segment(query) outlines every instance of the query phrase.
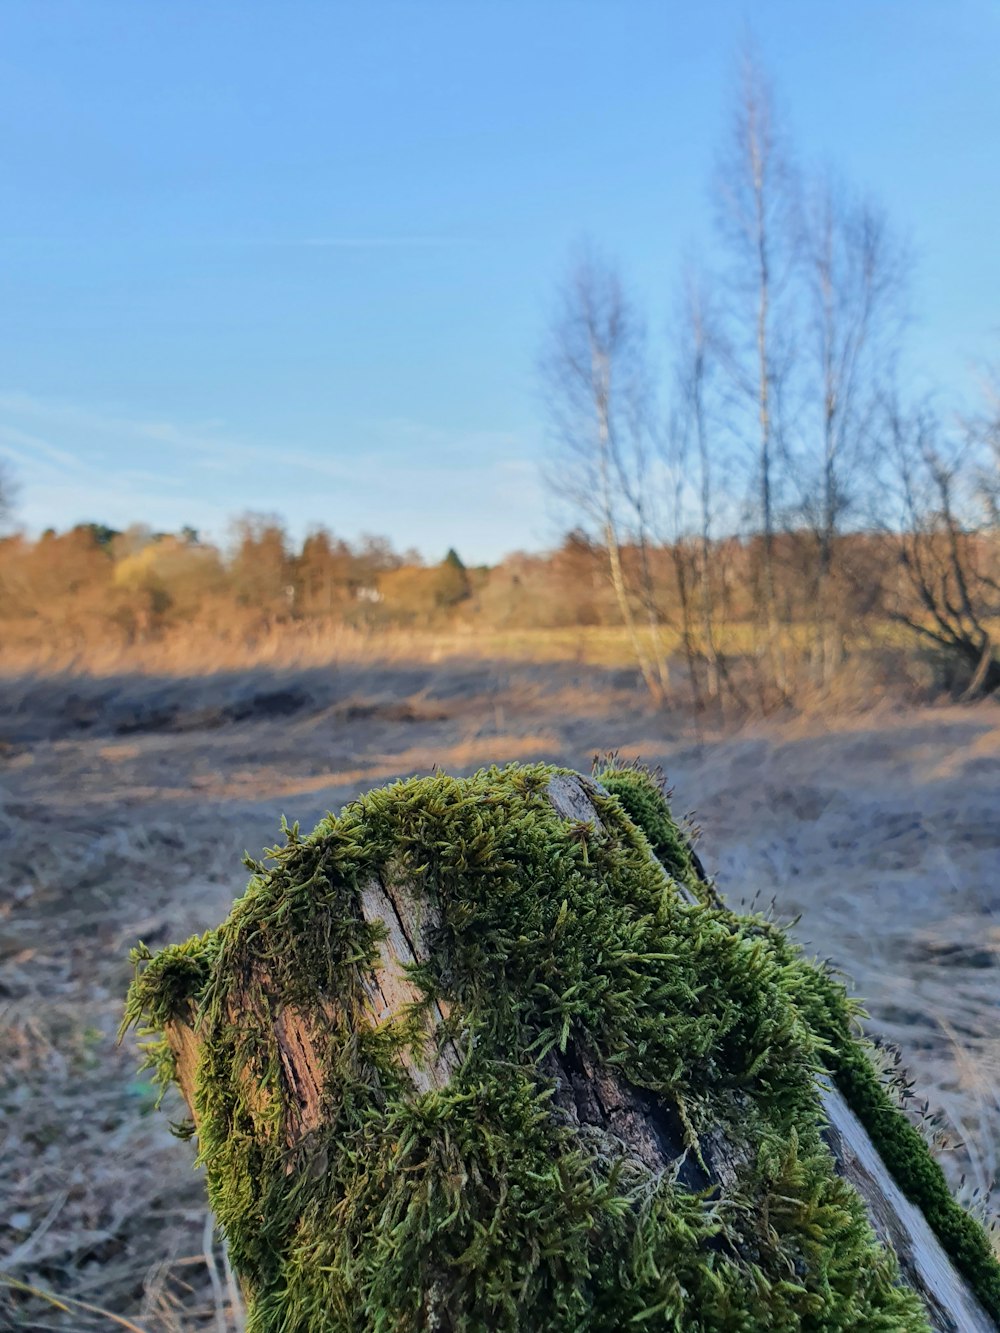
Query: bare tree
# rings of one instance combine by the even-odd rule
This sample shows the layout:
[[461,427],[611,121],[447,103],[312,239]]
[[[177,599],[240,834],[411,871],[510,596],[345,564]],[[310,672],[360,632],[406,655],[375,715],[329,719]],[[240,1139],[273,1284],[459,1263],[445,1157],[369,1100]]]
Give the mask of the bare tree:
[[1000,440],[1000,420],[963,423],[956,437],[948,440],[934,416],[926,410],[906,416],[894,405],[889,412],[892,449],[900,485],[901,517],[897,530],[900,587],[889,589],[888,614],[940,650],[956,669],[955,678],[967,699],[1000,690],[1000,658],[991,628],[1000,616],[1000,526],[989,488],[997,480],[982,449],[984,442],[996,449]]
[[[696,657],[703,657],[706,670],[705,695],[720,702],[725,674],[724,660],[719,647],[714,577],[721,556],[716,540],[716,478],[722,461],[719,455],[721,431],[713,432],[710,422],[710,402],[719,360],[719,339],[715,312],[704,275],[689,264],[683,277],[674,369],[676,410],[669,442],[672,446],[671,464],[675,475],[673,552],[689,667],[693,671]],[[699,652],[695,652],[693,623],[698,625]]]
[[994,530],[1000,534],[1000,371],[994,371],[984,386],[985,409],[977,419],[968,424],[968,429],[981,446],[982,462],[978,473],[976,490],[984,511],[984,521]]
[[[561,288],[540,367],[559,457],[549,472],[550,488],[596,531],[607,552],[609,577],[636,661],[651,695],[661,703],[667,689],[666,660],[659,641],[660,621],[649,548],[650,462],[650,382],[644,326],[613,265],[591,253],[579,261]],[[638,558],[635,572],[626,566],[625,549]],[[640,616],[646,620],[647,634],[640,629]]]
[[667,502],[664,513],[670,531],[657,533],[660,545],[668,553],[680,619],[680,632],[696,726],[706,700],[701,679],[703,653],[699,641],[696,599],[702,567],[702,552],[689,527],[688,481],[691,433],[686,415],[682,409],[672,412],[661,446],[666,475],[673,482],[667,486]]
[[742,56],[739,88],[728,139],[717,175],[717,212],[720,234],[730,258],[725,281],[732,298],[728,312],[727,364],[736,399],[748,411],[753,423],[748,435],[756,441],[756,518],[762,539],[761,595],[768,624],[773,627],[775,615],[775,535],[778,504],[776,477],[782,430],[781,413],[782,393],[787,375],[792,322],[788,298],[796,260],[798,192],[783,131],[775,118],[772,89],[752,50],[746,48]]
[[842,634],[833,603],[834,546],[845,518],[856,508],[873,473],[864,463],[864,451],[874,444],[871,432],[875,400],[892,377],[902,323],[902,295],[906,267],[904,254],[892,237],[883,213],[871,201],[853,200],[828,171],[814,182],[805,207],[801,249],[807,285],[814,366],[811,420],[818,420],[819,447],[806,464],[805,512],[817,543],[815,606],[819,629],[817,640],[821,669],[826,680],[840,659]]

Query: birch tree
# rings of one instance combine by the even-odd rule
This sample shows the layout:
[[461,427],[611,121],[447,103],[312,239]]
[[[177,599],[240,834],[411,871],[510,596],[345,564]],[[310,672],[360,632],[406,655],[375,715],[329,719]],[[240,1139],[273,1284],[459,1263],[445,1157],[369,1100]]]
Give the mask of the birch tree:
[[745,433],[755,456],[755,491],[754,518],[761,537],[760,598],[767,623],[773,630],[775,618],[775,540],[779,500],[778,472],[782,442],[782,398],[789,367],[792,323],[789,293],[797,256],[797,188],[784,133],[775,116],[771,86],[752,51],[746,49],[741,60],[739,88],[717,176],[717,221],[726,257],[724,279],[731,298],[727,312],[727,365],[734,404],[745,418]]
[[827,171],[816,180],[808,195],[802,240],[811,357],[810,394],[817,449],[809,451],[804,509],[817,545],[815,604],[819,627],[817,643],[822,674],[827,680],[841,657],[842,626],[836,624],[833,585],[836,540],[845,519],[858,508],[873,475],[865,463],[865,450],[876,446],[872,428],[877,397],[892,376],[901,326],[905,263],[902,251],[893,239],[883,213],[871,201],[852,199]]
[[[683,444],[683,470],[694,491],[695,594],[700,635],[707,669],[707,695],[720,700],[725,666],[719,646],[713,573],[718,562],[716,523],[718,460],[716,454],[720,432],[713,437],[709,417],[709,399],[717,373],[719,356],[718,333],[705,275],[689,266],[683,276],[680,323],[675,362],[675,388]],[[693,455],[693,465],[687,466],[688,444]],[[683,517],[679,511],[678,528]]]
[[560,289],[540,366],[557,454],[548,474],[551,491],[598,535],[606,551],[609,576],[631,647],[649,693],[659,703],[665,698],[668,681],[650,549],[651,386],[644,324],[614,265],[591,252],[575,266]]

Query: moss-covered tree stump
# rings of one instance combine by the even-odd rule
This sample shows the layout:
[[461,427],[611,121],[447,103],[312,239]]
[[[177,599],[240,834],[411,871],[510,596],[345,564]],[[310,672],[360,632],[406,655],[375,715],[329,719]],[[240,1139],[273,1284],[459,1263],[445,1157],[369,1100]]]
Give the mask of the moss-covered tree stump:
[[410,780],[368,794],[303,838],[296,828],[254,870],[248,890],[219,929],[153,956],[140,950],[126,1018],[146,1029],[161,1079],[178,1083],[192,1115],[210,1195],[248,1299],[250,1333],[403,1333],[407,1330],[961,1330],[993,1330],[1000,1315],[1000,1272],[982,1227],[950,1197],[940,1170],[874,1069],[844,990],[765,919],[728,912],[705,881],[651,773],[608,766],[592,779],[540,765]]

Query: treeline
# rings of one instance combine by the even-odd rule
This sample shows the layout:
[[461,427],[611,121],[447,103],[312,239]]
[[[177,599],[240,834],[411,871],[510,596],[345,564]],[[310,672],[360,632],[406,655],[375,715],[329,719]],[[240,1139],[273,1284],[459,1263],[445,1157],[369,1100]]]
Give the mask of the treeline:
[[[197,532],[157,533],[138,525],[121,532],[98,524],[0,540],[0,642],[11,656],[57,649],[63,658],[100,648],[127,655],[130,648],[194,636],[202,643],[229,642],[252,652],[261,642],[305,628],[320,633],[344,628],[369,632],[525,631],[627,629],[631,648],[652,673],[662,700],[702,708],[727,704],[766,709],[824,687],[876,661],[885,685],[892,673],[912,676],[922,638],[935,652],[930,682],[961,692],[987,692],[1000,684],[991,670],[983,671],[981,649],[966,651],[961,645],[976,642],[965,607],[985,621],[1000,613],[1000,596],[986,605],[983,595],[1000,590],[1000,544],[988,535],[960,531],[918,534],[908,529],[840,534],[829,552],[828,589],[821,603],[815,593],[824,554],[809,528],[775,533],[772,549],[774,623],[762,626],[759,618],[762,536],[713,538],[707,553],[699,537],[661,545],[620,540],[614,551],[576,529],[549,553],[514,553],[493,566],[467,567],[453,549],[438,563],[425,563],[415,551],[399,552],[385,538],[367,537],[351,544],[318,527],[297,545],[274,516],[247,515],[238,521],[226,549],[201,540]],[[617,567],[629,599],[626,623],[612,566]],[[776,694],[775,661],[781,662],[780,696]]]
[[80,524],[62,534],[50,529],[35,541],[18,534],[0,540],[0,622],[5,643],[86,643],[109,638],[126,646],[166,635],[180,626],[201,625],[214,635],[248,635],[296,620],[315,619],[362,627],[416,625],[429,628],[446,621],[457,606],[469,599],[486,571],[468,570],[453,550],[439,564],[426,565],[415,551],[400,553],[384,538],[369,536],[351,544],[318,527],[297,548],[276,516],[246,515],[233,525],[233,539],[224,549],[202,540],[192,527],[176,533],[157,533],[138,523],[123,532],[98,523]]
[[296,545],[276,516],[246,515],[234,523],[233,539],[223,548],[202,540],[194,528],[160,534],[138,524],[122,532],[98,523],[81,524],[61,533],[49,529],[35,541],[22,534],[0,539],[0,640],[8,646],[87,646],[97,641],[128,646],[166,637],[179,628],[202,627],[208,636],[253,639],[282,625],[311,622],[375,631],[398,629],[431,631],[468,623],[504,630],[617,625],[618,609],[604,574],[604,554],[580,533],[569,534],[557,550],[543,554],[513,554],[495,566],[468,567],[453,549],[439,563],[426,563],[417,551],[397,551],[385,537],[368,536],[351,543],[318,526]]

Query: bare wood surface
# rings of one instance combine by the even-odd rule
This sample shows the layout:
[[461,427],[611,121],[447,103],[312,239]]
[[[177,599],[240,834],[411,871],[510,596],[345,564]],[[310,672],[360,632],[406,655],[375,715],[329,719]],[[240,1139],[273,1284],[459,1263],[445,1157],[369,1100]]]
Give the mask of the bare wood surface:
[[[423,995],[406,971],[411,964],[427,961],[430,956],[429,941],[437,924],[429,907],[418,905],[418,896],[404,883],[372,876],[362,888],[361,899],[362,912],[368,923],[381,923],[386,935],[378,942],[379,961],[373,973],[361,973],[362,985],[369,1000],[370,1010],[376,1023],[386,1022],[422,1003]],[[401,1058],[418,1092],[424,1092],[446,1085],[458,1064],[458,1054],[450,1040],[438,1041],[438,1027],[447,1017],[444,1006],[435,1001],[425,1017],[426,1038],[422,1052],[402,1051]]]
[[[283,1072],[288,1090],[285,1132],[287,1142],[292,1146],[322,1124],[322,1100],[323,1086],[322,1063],[317,1052],[317,1025],[309,1016],[290,1006],[277,1009],[272,1020]],[[325,1011],[323,1016],[329,1019],[330,1011]]]
[[177,1082],[192,1119],[197,1127],[197,1117],[195,1107],[195,1081],[200,1049],[200,1044],[195,1031],[195,1008],[192,1002],[187,1003],[185,1017],[179,1017],[166,1023],[164,1029],[164,1036],[173,1055]]
[[996,1324],[984,1311],[940,1245],[922,1213],[901,1192],[863,1126],[838,1090],[826,1079],[822,1088],[824,1110],[829,1122],[827,1139],[842,1173],[864,1199],[875,1231],[895,1251],[906,1283],[921,1295],[936,1333],[996,1333]]
[[580,774],[556,773],[550,780],[546,788],[546,795],[557,814],[566,819],[592,824],[597,831],[603,831],[603,824],[590,796],[590,791],[607,794],[597,781],[583,778]]

